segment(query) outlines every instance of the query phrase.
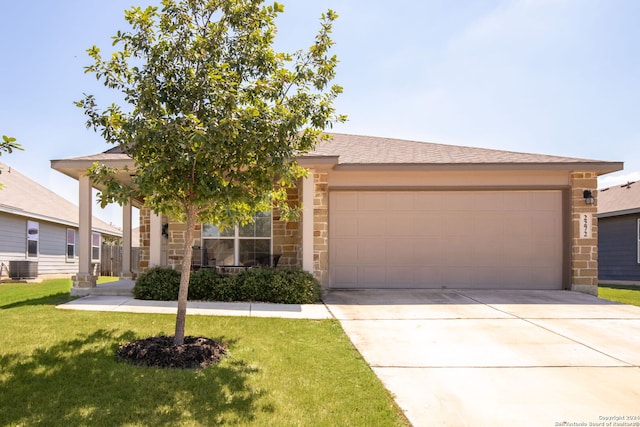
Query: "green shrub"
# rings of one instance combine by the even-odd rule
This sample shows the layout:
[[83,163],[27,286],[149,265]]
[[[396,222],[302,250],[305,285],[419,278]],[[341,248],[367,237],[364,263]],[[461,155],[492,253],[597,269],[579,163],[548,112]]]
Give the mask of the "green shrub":
[[140,274],[136,281],[133,291],[135,298],[145,300],[157,300],[166,301],[177,300],[180,281],[180,273],[170,268],[154,267]]
[[270,296],[269,284],[273,281],[277,270],[269,268],[251,268],[243,271],[236,275],[236,280],[237,296],[239,301],[251,301],[272,302]]
[[306,304],[318,302],[321,296],[320,286],[315,278],[309,273],[296,268],[279,269],[260,268],[256,269],[249,269],[237,275],[236,284],[240,301],[253,301],[294,304]]
[[302,270],[298,268],[289,268],[285,269],[277,270],[276,280],[271,283],[271,295],[270,302],[279,303],[287,303],[308,304],[320,301],[321,297],[321,288],[318,282],[311,273]]
[[231,275],[223,275],[216,272],[215,269],[202,269],[192,273],[190,279],[188,299],[193,300],[218,301],[227,302],[238,301],[237,288],[235,285],[235,276]]
[[[188,298],[190,300],[234,302],[232,301],[263,302],[297,304],[306,304],[318,302],[321,296],[320,286],[315,278],[309,273],[296,268],[275,269],[269,268],[250,268],[236,275],[232,274],[221,274],[212,269],[201,269],[191,274]],[[139,276],[134,287],[134,296],[139,299],[171,301],[177,300],[180,278],[180,273],[170,268],[154,267]]]

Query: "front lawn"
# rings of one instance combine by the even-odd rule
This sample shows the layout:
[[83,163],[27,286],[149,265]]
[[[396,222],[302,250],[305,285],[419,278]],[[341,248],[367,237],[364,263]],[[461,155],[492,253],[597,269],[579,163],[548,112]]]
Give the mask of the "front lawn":
[[230,353],[218,364],[203,370],[167,370],[137,367],[115,361],[114,352],[120,343],[148,336],[173,333],[175,317],[170,315],[86,312],[55,309],[55,305],[68,300],[69,281],[49,281],[39,285],[0,284],[0,425],[125,425],[130,426],[163,425],[201,426],[221,425],[276,426],[400,426],[408,424],[388,393],[348,340],[337,320],[324,321],[196,316],[187,317],[187,334],[205,336],[227,341]]
[[612,301],[638,306],[640,306],[640,287],[627,286],[621,285],[600,285],[598,288],[598,297]]

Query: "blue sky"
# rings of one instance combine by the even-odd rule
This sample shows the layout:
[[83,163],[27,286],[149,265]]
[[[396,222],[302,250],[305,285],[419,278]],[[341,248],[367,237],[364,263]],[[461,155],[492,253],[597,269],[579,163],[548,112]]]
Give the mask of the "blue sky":
[[[601,178],[601,187],[640,178],[640,25],[640,0],[408,0],[397,2],[374,0],[281,0],[286,11],[279,19],[278,48],[289,51],[308,46],[317,32],[319,15],[329,7],[341,15],[334,27],[335,52],[341,60],[336,81],[345,88],[336,105],[340,112],[349,115],[349,121],[334,128],[336,132],[393,137],[450,144],[625,162],[624,171]],[[12,2],[2,1],[2,34],[0,50],[0,133],[16,137],[26,151],[2,156],[0,160],[75,202],[77,198],[77,183],[50,169],[49,160],[97,153],[110,148],[93,131],[85,129],[83,112],[72,104],[86,93],[95,94],[99,100],[109,97],[99,82],[82,70],[90,62],[85,50],[95,44],[108,49],[112,33],[127,29],[122,12],[132,5],[145,5],[153,2],[129,0],[83,0]],[[93,212],[107,221],[121,223],[119,208]]]

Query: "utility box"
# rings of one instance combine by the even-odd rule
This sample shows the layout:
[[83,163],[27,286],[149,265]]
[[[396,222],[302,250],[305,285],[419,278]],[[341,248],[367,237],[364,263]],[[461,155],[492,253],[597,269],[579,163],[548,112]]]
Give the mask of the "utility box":
[[11,279],[30,279],[37,278],[38,274],[38,261],[31,261],[21,260],[19,261],[9,261],[9,275]]

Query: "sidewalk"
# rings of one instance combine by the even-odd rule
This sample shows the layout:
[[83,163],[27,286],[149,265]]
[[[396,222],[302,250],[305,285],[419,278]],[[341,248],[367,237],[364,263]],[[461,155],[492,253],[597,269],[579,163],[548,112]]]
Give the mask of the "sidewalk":
[[[257,303],[231,303],[191,301],[187,304],[187,315],[266,317],[321,320],[334,318],[324,304],[279,304]],[[177,301],[160,301],[138,300],[125,296],[87,296],[57,306],[56,308],[68,310],[102,311],[113,312],[176,314],[177,308]]]

